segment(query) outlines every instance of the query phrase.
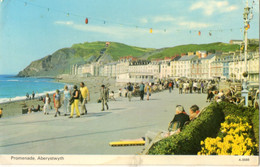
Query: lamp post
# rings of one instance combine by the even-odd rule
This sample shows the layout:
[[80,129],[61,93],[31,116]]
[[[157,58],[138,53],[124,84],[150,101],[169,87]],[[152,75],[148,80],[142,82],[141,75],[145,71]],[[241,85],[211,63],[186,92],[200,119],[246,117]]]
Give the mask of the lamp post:
[[248,106],[248,97],[247,82],[247,78],[248,74],[247,69],[247,48],[248,42],[247,35],[247,31],[250,27],[249,23],[252,18],[253,18],[252,11],[251,12],[250,18],[248,18],[250,11],[250,7],[248,5],[248,0],[246,2],[246,8],[245,6],[243,15],[244,23],[244,42],[245,46],[244,50],[244,54],[245,72],[243,74],[244,79],[243,83],[242,87],[243,85],[243,90],[241,92],[241,96],[244,97],[245,97],[245,106]]

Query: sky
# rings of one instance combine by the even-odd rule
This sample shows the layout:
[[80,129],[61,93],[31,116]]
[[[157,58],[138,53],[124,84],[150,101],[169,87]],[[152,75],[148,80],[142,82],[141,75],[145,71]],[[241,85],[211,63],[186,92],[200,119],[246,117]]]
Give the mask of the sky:
[[[107,41],[123,43],[134,46],[150,48],[161,48],[187,44],[200,44],[216,42],[223,42],[227,43],[232,39],[243,40],[243,11],[247,0],[0,0],[0,74],[16,74],[30,64],[31,62],[42,58],[53,53],[61,48],[70,47],[74,44],[79,43],[99,41]],[[256,0],[253,6],[253,0],[249,0],[249,6],[253,7],[253,18],[250,22],[250,28],[248,31],[248,38],[259,38],[259,0]],[[85,24],[85,18],[88,18],[88,24]],[[201,35],[197,35],[200,30]],[[152,27],[152,33],[149,32]]]

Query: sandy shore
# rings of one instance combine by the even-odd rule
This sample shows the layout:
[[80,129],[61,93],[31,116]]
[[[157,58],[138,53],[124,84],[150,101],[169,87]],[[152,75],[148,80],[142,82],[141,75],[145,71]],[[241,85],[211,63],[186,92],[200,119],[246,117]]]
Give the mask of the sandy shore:
[[[100,88],[102,84],[104,84],[109,87],[110,91],[114,91],[116,96],[118,95],[117,91],[118,93],[119,88],[123,88],[115,85],[116,82],[115,79],[106,77],[90,77],[86,78],[76,77],[64,77],[66,78],[58,79],[57,82],[67,83],[65,84],[72,85],[76,85],[79,87],[80,82],[84,82],[87,86],[90,92],[90,98],[91,98],[89,103],[97,103],[100,94],[99,93]],[[7,117],[18,116],[22,114],[22,110],[23,106],[30,107],[33,105],[36,107],[39,105],[42,106],[45,104],[37,99],[33,100],[28,100],[16,101],[0,104],[0,108],[3,108],[3,117]],[[51,94],[52,103],[51,101],[51,106],[54,107],[53,102],[52,96]]]

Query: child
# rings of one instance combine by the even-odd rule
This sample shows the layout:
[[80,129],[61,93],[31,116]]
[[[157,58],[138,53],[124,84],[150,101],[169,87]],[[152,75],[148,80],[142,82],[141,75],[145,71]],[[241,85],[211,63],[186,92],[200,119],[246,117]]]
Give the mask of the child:
[[122,90],[121,92],[122,89],[120,87],[119,92],[119,97],[123,96],[122,95]]

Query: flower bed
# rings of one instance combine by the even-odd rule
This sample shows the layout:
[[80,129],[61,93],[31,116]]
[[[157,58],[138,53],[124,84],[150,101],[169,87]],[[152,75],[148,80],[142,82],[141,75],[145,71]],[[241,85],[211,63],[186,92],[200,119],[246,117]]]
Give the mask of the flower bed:
[[252,126],[248,124],[248,119],[244,117],[241,117],[233,115],[230,115],[225,118],[225,122],[221,124],[220,132],[217,138],[207,138],[203,141],[201,141],[202,150],[197,154],[199,155],[256,155],[258,146],[255,142],[253,142],[251,133]]

